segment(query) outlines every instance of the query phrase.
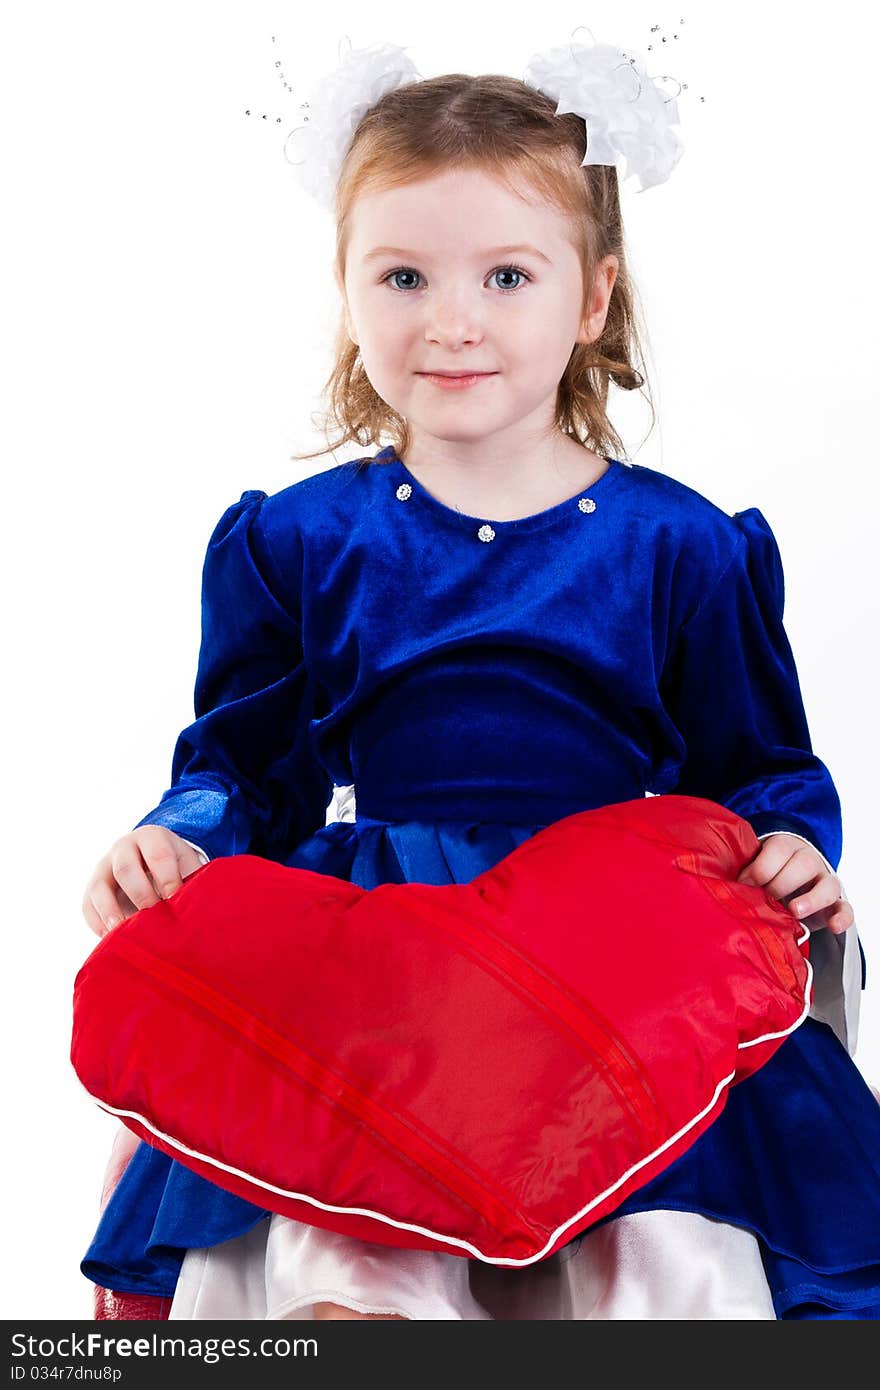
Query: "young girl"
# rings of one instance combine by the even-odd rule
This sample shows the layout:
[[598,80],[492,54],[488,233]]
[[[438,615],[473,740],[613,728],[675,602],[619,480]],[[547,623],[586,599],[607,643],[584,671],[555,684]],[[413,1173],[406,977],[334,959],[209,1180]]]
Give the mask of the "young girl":
[[[794,660],[782,623],[783,573],[772,529],[756,507],[730,516],[689,486],[629,461],[605,411],[609,385],[642,386],[616,176],[601,99],[557,113],[546,61],[544,88],[503,76],[395,80],[356,114],[334,182],[338,231],[336,273],[345,315],[329,389],[342,443],[394,442],[271,494],[249,489],[223,513],[207,545],[194,721],[180,734],[162,801],[102,859],[86,890],[84,913],[96,933],[173,891],[205,858],[247,852],[359,883],[467,883],[548,824],[580,810],[674,790],[716,800],[750,822],[762,847],[744,874],[810,921],[816,985],[812,1013],[759,1072],[733,1089],[719,1118],[683,1156],[554,1256],[520,1270],[445,1254],[372,1244],[303,1224],[235,1197],[141,1141],[105,1209],[81,1270],[99,1286],[172,1300],[171,1318],[880,1318],[880,1109],[851,1058],[861,975],[853,914],[835,872],[841,855],[841,804],[827,768],[812,751]],[[600,47],[571,57],[609,102],[621,54]],[[659,180],[670,115],[651,107],[643,176]],[[326,822],[334,787],[352,787],[357,812]],[[376,53],[364,60],[362,91],[375,76]]]

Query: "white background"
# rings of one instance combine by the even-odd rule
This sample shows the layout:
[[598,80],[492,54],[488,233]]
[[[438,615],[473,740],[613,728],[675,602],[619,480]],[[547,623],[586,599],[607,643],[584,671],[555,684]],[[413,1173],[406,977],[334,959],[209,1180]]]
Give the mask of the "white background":
[[[330,220],[294,185],[281,146],[312,77],[335,66],[339,38],[406,45],[424,77],[447,71],[523,73],[528,58],[588,22],[597,38],[645,53],[652,22],[682,34],[651,68],[689,83],[679,101],[685,154],[669,182],[642,195],[623,187],[630,260],[644,308],[658,424],[651,434],[647,401],[615,392],[610,407],[631,458],[689,483],[729,512],[757,505],[773,527],[786,565],[786,626],[796,655],[814,748],[832,769],[844,806],[843,878],[871,965],[878,955],[876,868],[878,521],[877,515],[878,283],[874,210],[877,130],[872,93],[879,24],[868,6],[692,2],[684,11],[640,3],[542,4],[532,14],[447,0],[442,19],[409,3],[324,3],[310,33],[297,26],[292,3],[32,3],[7,10],[3,43],[4,496],[6,913],[3,1316],[90,1318],[93,1288],[78,1270],[96,1223],[102,1175],[117,1123],[83,1096],[68,1061],[73,976],[95,942],[79,911],[92,866],[160,797],[178,730],[190,720],[199,630],[199,578],[206,540],[223,509],[249,487],[271,491],[360,451],[297,466],[288,456],[322,443],[311,421],[327,371],[336,312]],[[866,1078],[880,1085],[880,994],[869,973],[857,1062]],[[295,96],[286,98],[274,67],[273,33]],[[246,107],[286,117],[283,127],[244,116]]]

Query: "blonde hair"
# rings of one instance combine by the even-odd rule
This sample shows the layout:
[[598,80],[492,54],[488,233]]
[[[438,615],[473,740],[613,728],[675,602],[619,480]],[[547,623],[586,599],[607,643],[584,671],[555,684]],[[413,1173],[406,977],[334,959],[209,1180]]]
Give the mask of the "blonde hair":
[[[620,262],[602,334],[591,344],[575,343],[557,390],[555,427],[599,453],[625,457],[624,447],[606,412],[609,382],[629,392],[645,386],[644,358],[636,322],[635,290],[628,271],[616,167],[581,164],[586,138],[584,119],[573,113],[556,116],[554,102],[527,84],[505,75],[454,74],[406,83],[386,94],[362,117],[342,164],[335,195],[336,271],[343,284],[352,210],[359,194],[400,186],[452,168],[476,168],[488,173],[517,194],[525,183],[569,218],[573,243],[581,258],[584,285],[583,314],[587,314],[596,266],[610,253]],[[387,434],[397,455],[404,456],[411,442],[407,422],[378,395],[365,373],[358,346],[350,340],[342,313],[337,331],[333,367],[321,391],[329,407],[313,421],[321,426],[327,445],[322,450],[290,456],[295,459],[313,459],[348,444],[375,445]],[[330,442],[333,427],[339,436]]]

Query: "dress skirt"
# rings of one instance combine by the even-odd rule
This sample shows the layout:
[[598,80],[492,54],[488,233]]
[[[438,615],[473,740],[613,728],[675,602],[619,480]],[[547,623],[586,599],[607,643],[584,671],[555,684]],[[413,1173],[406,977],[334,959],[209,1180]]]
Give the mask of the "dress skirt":
[[[819,930],[810,941],[816,983],[813,1012],[756,1074],[732,1088],[721,1114],[687,1151],[605,1217],[547,1259],[514,1270],[444,1252],[399,1249],[329,1232],[264,1209],[222,1189],[141,1141],[104,1210],[80,1269],[89,1280],[119,1292],[172,1296],[171,1319],[310,1319],[318,1301],[410,1318],[591,1319],[631,1318],[880,1319],[880,1105],[851,1057],[861,980],[855,927],[840,938]],[[493,866],[543,825],[376,820],[359,815],[355,821],[333,820],[302,843],[287,863],[349,880],[368,890],[383,883],[464,883]]]

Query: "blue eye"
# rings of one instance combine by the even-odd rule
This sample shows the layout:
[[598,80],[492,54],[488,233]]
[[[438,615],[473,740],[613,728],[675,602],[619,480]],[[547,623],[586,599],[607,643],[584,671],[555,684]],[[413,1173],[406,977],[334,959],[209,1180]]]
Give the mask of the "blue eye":
[[[383,277],[384,281],[389,281],[400,275],[416,275],[419,273],[407,268],[403,267],[392,271]],[[392,288],[399,291],[402,289],[399,285],[393,284]]]
[[[527,281],[531,278],[520,268],[515,266],[503,266],[492,272],[492,275],[514,275],[523,278]],[[520,288],[519,284],[513,286],[501,287],[502,292],[508,293]]]
[[[391,283],[399,276],[419,276],[419,272],[414,270],[410,267],[400,267],[387,273],[382,279],[383,283],[389,283],[391,288],[399,293],[404,293],[413,286],[402,286]],[[526,272],[519,267],[511,265],[495,268],[490,276],[501,275],[515,275],[528,282],[532,279]],[[522,288],[520,283],[512,286],[499,287],[500,293],[513,293]]]

